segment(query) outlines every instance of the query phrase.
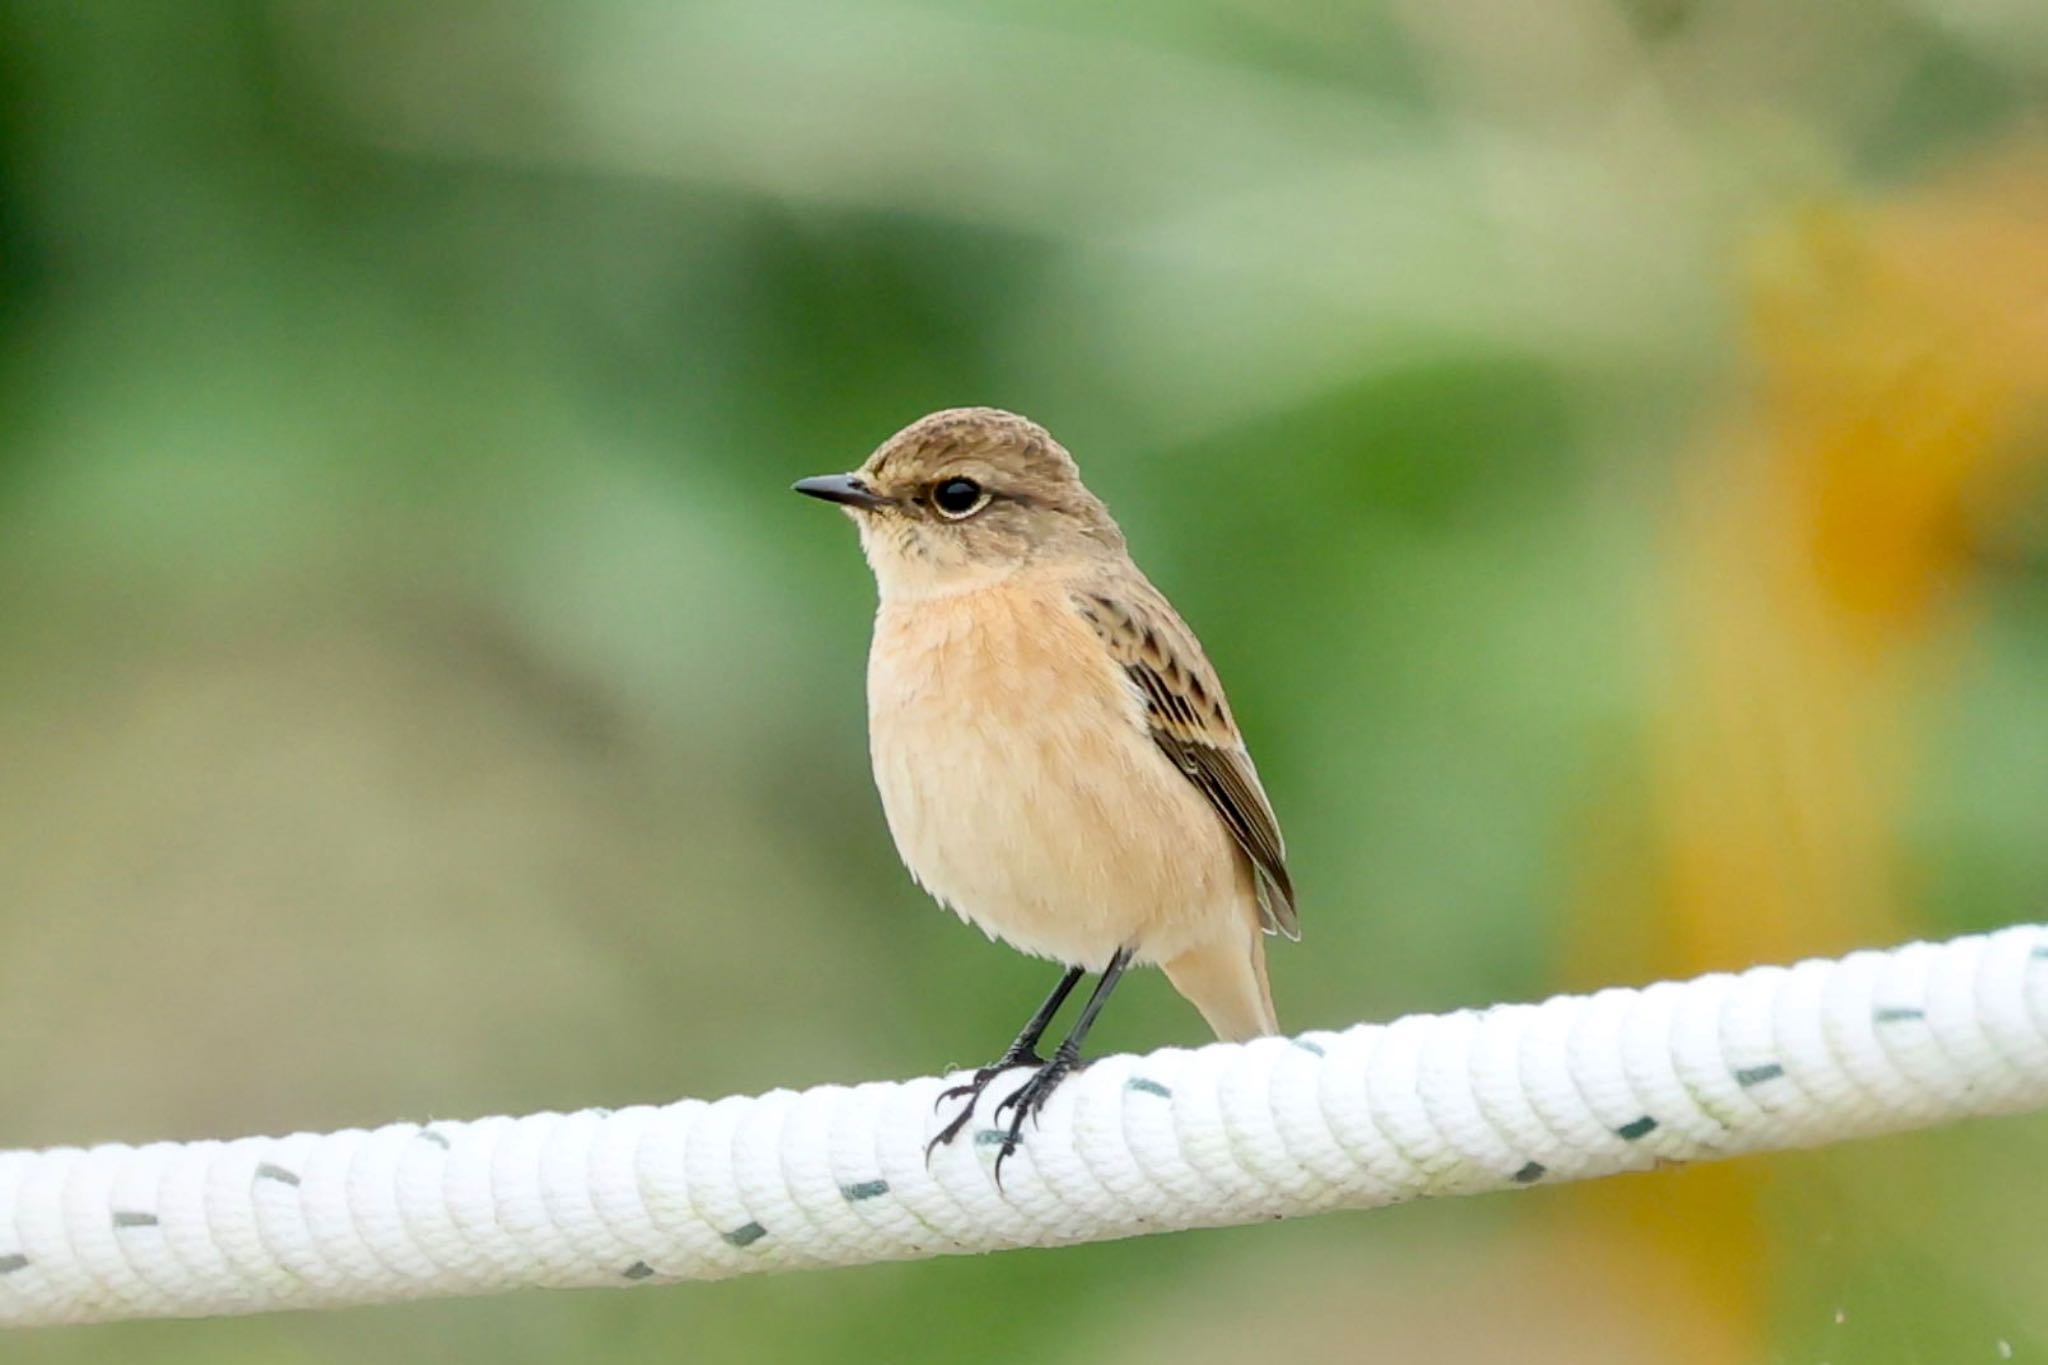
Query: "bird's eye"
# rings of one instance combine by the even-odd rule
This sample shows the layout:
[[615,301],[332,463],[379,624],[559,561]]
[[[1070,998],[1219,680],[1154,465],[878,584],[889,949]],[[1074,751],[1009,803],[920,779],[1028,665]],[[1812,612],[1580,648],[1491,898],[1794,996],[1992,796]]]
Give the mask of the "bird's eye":
[[930,496],[932,504],[942,515],[952,519],[964,518],[980,508],[988,499],[984,489],[972,479],[957,477],[941,481],[932,488]]

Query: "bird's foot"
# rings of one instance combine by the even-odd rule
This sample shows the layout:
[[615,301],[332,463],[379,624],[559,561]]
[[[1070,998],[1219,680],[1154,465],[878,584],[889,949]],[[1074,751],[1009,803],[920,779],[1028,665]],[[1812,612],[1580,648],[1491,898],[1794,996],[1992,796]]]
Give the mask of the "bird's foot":
[[949,1100],[964,1098],[965,1102],[957,1113],[928,1143],[926,1157],[928,1164],[936,1148],[948,1143],[960,1133],[973,1116],[982,1094],[991,1082],[1006,1071],[1022,1066],[1043,1068],[1046,1062],[1029,1048],[1013,1046],[994,1062],[975,1071],[969,1081],[944,1089],[934,1100],[934,1111]]
[[1002,1129],[1002,1137],[994,1165],[995,1182],[1000,1189],[1003,1162],[1018,1149],[1022,1141],[1022,1131],[1027,1119],[1035,1124],[1039,1113],[1054,1091],[1067,1077],[1085,1065],[1079,1058],[1077,1049],[1068,1044],[1061,1044],[1051,1060],[1041,1065],[1031,1077],[998,1104],[992,1117],[1000,1126],[1004,1111],[1009,1110],[1012,1116],[1007,1128]]

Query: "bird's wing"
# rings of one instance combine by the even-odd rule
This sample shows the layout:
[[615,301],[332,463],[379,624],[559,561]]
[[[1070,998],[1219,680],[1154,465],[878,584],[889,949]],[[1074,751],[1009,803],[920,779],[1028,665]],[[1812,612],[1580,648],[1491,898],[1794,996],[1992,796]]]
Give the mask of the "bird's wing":
[[1253,866],[1263,927],[1295,940],[1299,935],[1294,889],[1286,866],[1284,839],[1215,674],[1194,635],[1159,591],[1143,578],[1087,585],[1074,593],[1074,606],[1093,628],[1143,696],[1150,735],[1162,752],[1208,799]]

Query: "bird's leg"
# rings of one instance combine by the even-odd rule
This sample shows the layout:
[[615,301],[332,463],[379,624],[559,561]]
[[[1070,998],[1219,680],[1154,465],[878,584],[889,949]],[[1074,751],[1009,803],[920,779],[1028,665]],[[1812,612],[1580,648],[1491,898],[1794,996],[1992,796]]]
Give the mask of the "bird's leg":
[[971,1082],[950,1088],[940,1094],[937,1102],[971,1093],[976,1095],[1001,1072],[1022,1065],[1042,1066],[1044,1060],[1037,1055],[1036,1048],[1051,1021],[1083,974],[1085,969],[1077,966],[1067,970],[1015,1039],[996,1061],[977,1070]]
[[945,1089],[935,1100],[934,1109],[949,1099],[965,1097],[966,1101],[960,1111],[928,1144],[927,1159],[935,1148],[952,1140],[971,1118],[982,1091],[1002,1072],[1020,1066],[1044,1066],[1044,1061],[1035,1050],[1050,1023],[1084,973],[1084,968],[1077,966],[1068,969],[1016,1038],[996,1061],[977,1070],[969,1082]]
[[1016,1150],[1022,1138],[1022,1128],[1027,1118],[1034,1119],[1060,1083],[1082,1065],[1079,1051],[1093,1023],[1131,961],[1132,949],[1124,948],[1113,956],[1070,1030],[1053,1055],[1025,1083],[999,1103],[993,1116],[999,1121],[1005,1108],[1014,1111],[995,1160],[994,1175],[999,1186],[1003,1161]]

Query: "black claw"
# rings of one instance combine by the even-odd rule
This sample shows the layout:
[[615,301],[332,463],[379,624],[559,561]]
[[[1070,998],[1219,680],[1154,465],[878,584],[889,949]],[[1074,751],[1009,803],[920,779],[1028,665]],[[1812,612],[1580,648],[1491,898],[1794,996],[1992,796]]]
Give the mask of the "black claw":
[[994,1178],[1000,1190],[1003,1163],[1022,1143],[1024,1126],[1027,1120],[1036,1125],[1040,1111],[1060,1084],[1080,1067],[1077,1052],[1062,1044],[1051,1061],[1044,1064],[1026,1081],[998,1104],[992,1116],[999,1124],[1004,1110],[1012,1111],[1012,1119],[1006,1130],[994,1163]]
[[937,1148],[950,1142],[961,1132],[972,1117],[982,1094],[990,1083],[1005,1072],[1020,1066],[1043,1067],[1045,1061],[1030,1050],[1013,1048],[992,1064],[979,1068],[968,1082],[945,1089],[935,1099],[934,1112],[949,1099],[965,1098],[965,1102],[957,1113],[927,1144],[926,1159],[928,1164]]
[[1039,1067],[1045,1062],[1033,1052],[1011,1050],[995,1062],[976,1070],[968,1082],[943,1089],[935,1099],[933,1107],[934,1112],[948,1100],[965,1097],[975,1101],[991,1082],[1005,1071],[1021,1066]]
[[950,1142],[964,1127],[974,1110],[971,1102],[928,1142],[925,1157],[928,1167],[937,1148]]
[[1000,1074],[1019,1065],[1036,1067],[1034,1074],[998,1104],[991,1118],[999,1125],[1006,1110],[1014,1115],[1003,1135],[994,1165],[995,1182],[1000,1190],[1003,1162],[1019,1148],[1026,1119],[1036,1121],[1037,1115],[1058,1085],[1081,1065],[1078,1052],[1093,1022],[1132,958],[1130,948],[1114,953],[1074,1025],[1049,1062],[1041,1059],[1034,1050],[1050,1021],[1085,970],[1079,966],[1070,967],[1013,1044],[998,1061],[975,1072],[970,1082],[944,1090],[935,1101],[934,1109],[949,1098],[965,1098],[963,1107],[926,1146],[927,1164],[938,1147],[954,1139],[967,1125],[985,1088]]
[[1015,1108],[1019,1102],[1019,1098],[1029,1084],[1028,1080],[1024,1085],[1019,1087],[999,1101],[992,1112],[991,1121],[1000,1126],[1005,1111]]

